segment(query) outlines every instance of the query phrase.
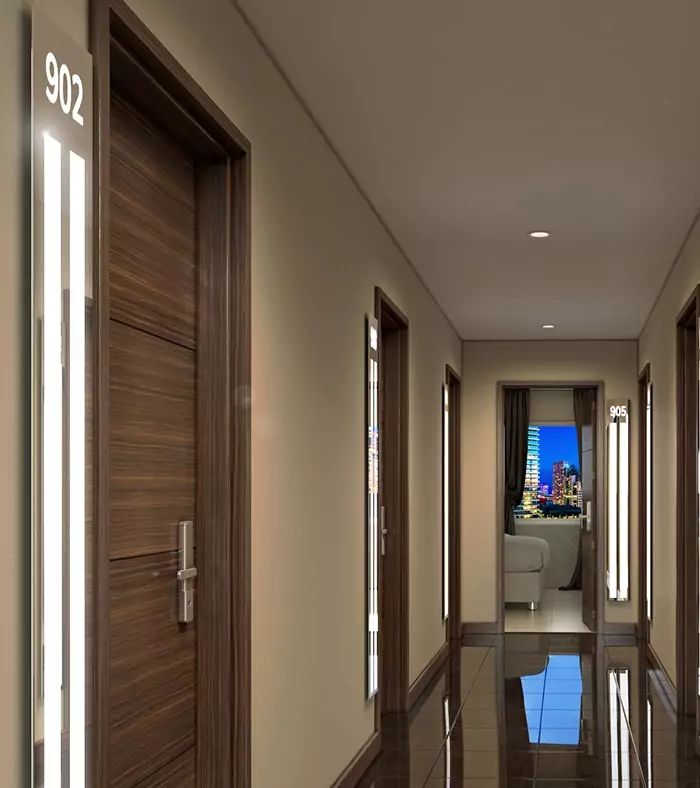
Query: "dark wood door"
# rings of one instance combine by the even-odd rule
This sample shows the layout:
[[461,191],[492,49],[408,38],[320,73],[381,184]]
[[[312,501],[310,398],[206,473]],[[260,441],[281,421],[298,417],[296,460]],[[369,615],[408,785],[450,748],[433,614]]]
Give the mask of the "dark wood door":
[[677,331],[677,419],[677,516],[677,595],[676,638],[678,715],[697,719],[699,649],[698,634],[698,432],[698,294],[695,293],[678,322]]
[[110,349],[109,456],[110,478],[109,725],[108,782],[115,788],[149,787],[192,788],[196,785],[197,697],[197,615],[191,624],[178,624],[178,523],[191,519],[196,525],[197,441],[197,290],[195,161],[126,102],[114,96],[111,107],[109,274],[110,280]]
[[584,623],[594,632],[597,628],[597,546],[596,497],[596,428],[597,420],[595,400],[592,406],[591,423],[583,424],[581,438],[582,460],[581,475],[583,508],[581,522],[582,614]]

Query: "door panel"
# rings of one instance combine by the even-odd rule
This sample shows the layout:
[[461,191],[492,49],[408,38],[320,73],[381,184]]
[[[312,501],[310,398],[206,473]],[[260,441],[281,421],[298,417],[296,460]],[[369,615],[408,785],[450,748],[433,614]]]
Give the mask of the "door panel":
[[112,99],[110,259],[109,462],[110,484],[109,717],[108,783],[111,788],[159,787],[192,788],[196,785],[197,751],[197,661],[198,617],[186,625],[178,622],[178,522],[196,519],[197,459],[196,247],[194,162],[162,132],[155,129],[124,101]]
[[111,317],[190,348],[194,348],[196,333],[196,207],[194,162],[163,133],[155,129],[127,104],[117,98],[112,102],[110,252]]
[[597,417],[594,401],[591,424],[583,424],[582,435],[582,462],[581,473],[583,508],[582,514],[590,519],[582,519],[581,544],[582,576],[582,614],[584,623],[594,632],[597,628],[596,612],[597,600],[597,560],[596,483],[596,427]]
[[177,568],[177,552],[159,555],[112,561],[110,576],[110,719],[110,785],[119,788],[134,785],[195,745],[196,630],[194,626],[179,625],[175,579]]
[[110,344],[110,468],[111,478],[110,501],[110,558],[121,558],[178,549],[177,522],[195,518],[195,450],[196,386],[195,354],[189,350],[112,321]]

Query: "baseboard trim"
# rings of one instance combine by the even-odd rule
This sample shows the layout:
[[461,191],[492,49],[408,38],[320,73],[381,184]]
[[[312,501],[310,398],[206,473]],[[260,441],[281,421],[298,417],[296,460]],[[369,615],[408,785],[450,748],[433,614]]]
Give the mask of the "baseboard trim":
[[607,635],[619,635],[629,637],[638,637],[638,623],[623,623],[605,622],[603,626],[602,634]]
[[674,713],[677,713],[677,696],[676,689],[658,655],[652,646],[648,641],[646,647],[647,658],[653,668],[658,673],[651,679],[656,682],[657,687],[667,700]]
[[501,631],[498,622],[462,622],[462,636],[478,634],[497,634]]
[[450,648],[449,642],[445,642],[441,647],[409,689],[408,696],[408,710],[410,711],[438,673],[443,664],[449,656]]
[[332,785],[331,788],[355,788],[374,762],[381,755],[381,735],[377,730],[368,740],[362,748],[355,756],[343,772]]

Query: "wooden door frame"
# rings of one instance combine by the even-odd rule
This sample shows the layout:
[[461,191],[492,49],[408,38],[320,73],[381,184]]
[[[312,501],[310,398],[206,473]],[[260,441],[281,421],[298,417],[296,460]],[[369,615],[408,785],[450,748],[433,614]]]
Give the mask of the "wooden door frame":
[[504,557],[505,543],[503,526],[504,516],[504,390],[510,388],[549,389],[571,389],[583,387],[596,389],[596,487],[596,503],[595,538],[597,547],[596,574],[596,608],[597,632],[603,634],[605,620],[605,544],[600,539],[606,537],[605,473],[601,469],[605,469],[605,383],[601,381],[576,380],[572,381],[539,381],[498,381],[497,386],[497,474],[496,494],[497,530],[496,566],[497,578],[497,612],[496,631],[504,632],[505,614],[504,589],[505,584],[504,569]]
[[391,659],[392,670],[382,671],[382,655],[385,651],[386,619],[380,619],[379,645],[380,653],[379,691],[375,709],[378,716],[377,725],[383,712],[406,712],[409,706],[409,552],[408,515],[408,474],[409,380],[408,375],[409,353],[409,324],[406,316],[380,287],[375,290],[375,317],[378,322],[379,346],[379,411],[381,420],[385,405],[383,380],[384,368],[382,355],[383,347],[383,332],[390,330],[398,333],[400,358],[399,431],[402,439],[398,448],[397,489],[392,500],[388,500],[384,484],[385,455],[383,449],[384,430],[380,429],[379,445],[380,449],[380,507],[392,504],[397,512],[398,531],[395,570],[388,578],[384,573],[385,561],[381,561],[380,580],[380,611],[387,598],[394,600],[395,615],[390,623],[393,633],[391,648],[396,650]]
[[[197,505],[199,528],[197,560],[200,571],[198,582],[198,786],[249,788],[251,784],[251,532],[250,463],[251,421],[249,392],[251,383],[250,174],[250,143],[122,0],[90,0],[90,48],[94,59],[95,87],[94,297],[96,306],[95,376],[94,615],[95,634],[92,761],[93,785],[104,786],[108,783],[109,707],[109,384],[109,229],[110,107],[112,83],[121,79],[125,85],[138,74],[138,95],[128,96],[159,120],[177,140],[212,163],[200,168],[196,186],[199,199],[209,205],[198,231],[199,272],[197,336],[207,338],[198,354],[198,379],[208,381],[208,387],[197,386],[198,474],[207,476],[209,490],[198,484]],[[205,440],[210,445],[207,452],[200,450]]]
[[[639,378],[638,389],[638,413],[637,420],[639,433],[638,454],[638,588],[638,631],[640,639],[646,642],[650,642],[651,622],[646,613],[647,597],[647,576],[646,572],[647,552],[646,544],[647,538],[647,472],[646,464],[647,442],[651,444],[653,452],[653,422],[649,433],[647,429],[647,388],[651,383],[651,369],[650,364],[646,364]],[[653,548],[650,556],[653,578]],[[652,392],[652,420],[653,418],[653,390]],[[653,527],[651,537],[653,546]]]
[[[677,430],[676,434],[677,468],[676,579],[676,640],[677,700],[679,716],[697,716],[698,615],[698,569],[697,540],[698,534],[697,487],[698,469],[697,465],[698,447],[698,328],[700,316],[700,286],[693,292],[678,316],[676,324],[676,386]],[[691,326],[694,334],[694,353],[690,361],[695,368],[691,378],[695,385],[695,411],[693,421],[687,417],[685,405],[685,336]],[[694,482],[690,486],[685,483],[691,478]]]
[[448,488],[449,492],[449,521],[448,525],[449,541],[449,595],[449,608],[447,628],[447,641],[460,642],[462,631],[461,606],[461,376],[448,364],[446,368],[446,384],[448,389],[449,425],[449,439],[450,443]]

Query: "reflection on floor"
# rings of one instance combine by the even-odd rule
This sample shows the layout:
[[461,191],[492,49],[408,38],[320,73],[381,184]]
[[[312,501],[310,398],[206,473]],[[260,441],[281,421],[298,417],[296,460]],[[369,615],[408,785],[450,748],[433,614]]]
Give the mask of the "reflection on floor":
[[542,601],[537,611],[530,611],[524,606],[515,607],[507,606],[505,612],[505,632],[534,632],[587,633],[591,630],[582,622],[582,591],[561,591],[557,589],[544,589]]
[[677,725],[663,680],[644,662],[645,649],[632,638],[604,638],[591,634],[515,634],[470,637],[463,648],[453,653],[442,672],[409,715],[387,715],[382,720],[383,754],[362,783],[360,788],[417,788],[469,786],[473,788],[661,788],[700,786],[700,762],[692,756],[693,738]]

